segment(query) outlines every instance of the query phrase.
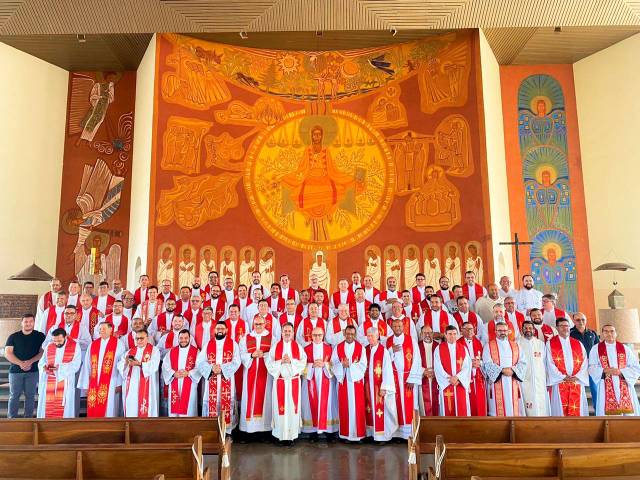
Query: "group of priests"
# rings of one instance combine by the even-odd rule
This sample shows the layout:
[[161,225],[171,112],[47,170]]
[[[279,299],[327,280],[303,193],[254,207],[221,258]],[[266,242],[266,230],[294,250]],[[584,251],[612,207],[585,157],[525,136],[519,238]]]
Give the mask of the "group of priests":
[[235,286],[231,277],[220,279],[217,272],[210,272],[205,286],[198,277],[175,293],[169,280],[163,280],[159,289],[143,274],[134,292],[123,289],[120,282],[80,285],[73,281],[66,292],[57,278],[51,282],[51,290],[40,298],[35,327],[46,335],[40,366],[38,417],[76,417],[80,395],[86,395],[88,417],[224,416],[229,431],[236,428],[248,435],[270,434],[288,444],[302,433],[322,437],[337,435],[343,440],[357,442],[369,437],[381,442],[409,437],[415,409],[425,416],[588,416],[586,388],[591,385],[597,415],[637,415],[640,411],[634,385],[640,374],[637,355],[628,347],[616,341],[615,327],[606,324],[588,351],[578,335],[587,335],[585,314],[570,314],[557,307],[555,295],[536,291],[531,275],[524,275],[520,292],[512,289],[509,277],[485,287],[476,283],[474,272],[468,271],[463,285],[449,286],[449,278],[441,277],[438,290],[426,284],[423,273],[416,274],[416,287],[398,292],[396,278],[388,276],[385,291],[374,289],[371,277],[353,273],[351,280],[341,279],[335,292],[324,291],[313,274],[306,289],[295,291],[285,274],[267,290],[261,283],[260,272],[253,272],[251,284]]

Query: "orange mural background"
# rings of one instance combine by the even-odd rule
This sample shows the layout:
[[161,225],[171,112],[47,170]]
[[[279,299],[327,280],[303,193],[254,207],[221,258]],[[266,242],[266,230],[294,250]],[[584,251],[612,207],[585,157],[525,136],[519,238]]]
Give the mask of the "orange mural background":
[[354,270],[366,274],[367,265],[383,279],[387,271],[411,274],[423,270],[424,260],[433,256],[444,270],[449,246],[455,246],[463,277],[470,241],[479,251],[485,283],[493,279],[485,155],[481,142],[478,33],[474,31],[461,31],[409,43],[354,51],[326,52],[294,52],[251,49],[207,42],[173,34],[157,35],[157,47],[154,132],[148,259],[148,272],[154,280],[169,278],[180,286],[211,266],[233,273],[237,284],[247,278],[247,267],[273,271],[265,282],[287,272],[296,288],[306,287],[312,262],[318,262],[317,272],[327,272],[334,291],[339,277],[349,277]]

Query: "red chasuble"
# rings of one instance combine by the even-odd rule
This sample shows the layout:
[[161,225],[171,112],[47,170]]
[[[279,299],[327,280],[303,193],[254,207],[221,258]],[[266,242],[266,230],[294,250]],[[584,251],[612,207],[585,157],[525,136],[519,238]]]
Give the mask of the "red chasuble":
[[[443,390],[444,403],[443,407],[445,416],[467,416],[467,398],[464,386],[460,382],[457,386],[449,385]],[[444,370],[448,375],[453,376],[458,374],[461,367],[468,352],[465,346],[457,342],[455,343],[456,349],[456,358],[457,368],[454,374],[450,359],[448,344],[445,342],[438,347],[438,354],[440,357],[441,364]]]
[[[209,379],[209,394],[208,398],[209,410],[209,417],[217,416],[217,405],[218,395],[221,395],[220,399],[221,403],[221,409],[225,415],[225,421],[228,425],[231,424],[231,380],[227,379],[221,373],[220,392],[218,389],[217,375],[212,373]],[[233,340],[228,334],[225,338],[223,346],[223,358],[221,363],[227,363],[232,361],[233,357]],[[215,338],[207,343],[207,358],[210,365],[216,364],[216,354],[217,348]]]
[[[581,410],[581,388],[578,383],[566,382],[562,382],[558,385],[564,416],[580,416]],[[562,375],[568,375],[566,368],[564,355],[561,342],[559,336],[555,336],[549,341],[552,360]],[[573,361],[573,374],[579,371],[585,359],[582,355],[581,343],[576,339],[569,337]]]
[[[496,416],[506,416],[506,406],[504,400],[504,392],[502,379],[499,379],[494,385],[496,412]],[[519,382],[514,378],[512,376],[512,390],[511,395],[513,416],[519,416],[519,405],[520,391]],[[498,345],[496,340],[490,340],[488,344],[492,361],[497,365],[500,365],[500,354]],[[510,345],[512,352],[512,362],[515,366],[519,360],[519,346],[515,341],[509,340]]]
[[[633,404],[627,382],[624,378],[620,378],[620,403],[616,398],[612,375],[605,375],[605,387],[604,391],[605,397],[605,406],[604,404],[605,415],[617,415],[634,413]],[[627,364],[626,352],[624,346],[620,342],[616,342],[616,356],[619,370],[626,368]],[[598,343],[598,356],[603,368],[611,368],[608,356],[605,342]]]
[[[425,411],[425,416],[439,416],[439,404],[437,380],[435,378],[431,379],[423,377],[421,386]],[[426,348],[424,342],[420,341],[418,344],[421,357],[422,366],[425,370],[427,367],[427,363]],[[438,343],[434,341],[432,344],[432,351],[430,354],[432,358],[431,364],[433,369],[433,356],[438,345]]]
[[[65,381],[56,382],[56,371],[47,372],[46,396],[45,413],[46,418],[64,418],[64,407],[63,403],[65,391]],[[70,363],[73,359],[76,347],[76,342],[67,337],[64,347],[62,363]],[[47,365],[54,368],[57,348],[52,341],[47,347]],[[76,388],[73,382],[67,388]]]
[[[264,358],[257,357],[253,359],[251,366],[247,370],[247,403],[246,416],[247,420],[254,418],[262,418],[268,377],[268,372],[265,363]],[[262,351],[265,355],[270,351],[272,338],[271,335],[262,336],[259,349],[257,345],[257,339],[251,335],[247,335],[246,340],[247,353],[252,354],[256,351]]]
[[[285,387],[285,380],[280,375],[276,380],[276,392],[278,409],[279,415],[284,415],[286,401],[284,397]],[[297,414],[299,409],[300,376],[298,375],[291,378],[292,386],[292,393],[294,405],[294,413]],[[296,341],[291,341],[291,347],[292,359],[300,360],[300,347]],[[275,361],[281,361],[283,356],[283,347],[284,341],[280,341],[276,346],[275,351]]]
[[[141,365],[138,369],[139,380],[138,381],[138,417],[143,418],[148,417],[149,409],[149,390],[151,381],[151,377],[144,377]],[[149,342],[143,351],[141,362],[142,363],[150,362],[153,346]],[[126,395],[129,396],[130,383],[134,367],[129,367],[126,383]],[[134,356],[137,352],[137,346],[129,350],[126,355],[129,356]],[[126,410],[126,401],[125,403],[125,408]],[[125,416],[127,415],[125,410]]]
[[367,365],[373,365],[374,378],[373,383],[374,399],[370,397],[371,387],[369,383],[369,368],[365,375],[365,396],[366,410],[365,408],[366,424],[369,427],[373,427],[376,434],[384,434],[385,419],[384,396],[380,395],[382,380],[382,373],[385,347],[379,343],[372,359],[371,352],[371,345],[366,346]]
[[[399,372],[395,362],[392,362],[396,394],[396,405],[399,425],[404,425],[411,424],[413,419],[413,411],[414,401],[413,386],[407,383],[414,358],[413,345],[413,340],[410,335],[405,333],[402,347],[402,351],[404,356],[404,360],[403,364],[404,368],[404,372]],[[395,336],[391,336],[387,340],[386,346],[388,350],[393,348],[394,344],[393,340]],[[400,375],[403,379],[404,390],[400,390]],[[401,395],[405,397],[404,407],[404,411],[402,406]]]
[[[307,382],[309,401],[313,426],[319,430],[327,430],[327,420],[329,396],[330,381],[324,373],[321,374],[321,381],[322,385],[321,390],[322,398],[318,399],[318,390],[316,382],[315,375],[308,379]],[[304,348],[307,357],[308,369],[311,368],[314,361],[313,346],[313,342]],[[322,360],[326,363],[330,362],[332,353],[332,349],[330,345],[323,343],[323,349]]]
[[[99,338],[91,343],[90,350],[90,371],[89,386],[87,396],[87,417],[100,418],[105,417],[108,400],[109,389],[112,377],[112,372],[116,361],[115,357],[118,341],[116,337],[112,336],[108,339],[103,358],[102,365],[98,366],[100,351],[101,339]],[[97,372],[100,366],[100,373]]]
[[[481,368],[472,368],[472,374],[469,391],[469,399],[471,416],[487,416],[488,406],[487,408],[486,382]],[[473,358],[482,360],[483,346],[481,342],[474,336],[472,341],[473,345],[473,351],[469,351],[469,355]],[[464,337],[462,337],[456,341],[465,346],[465,348],[469,349]],[[474,369],[476,374],[473,374]]]
[[[349,419],[350,415],[355,415],[356,425],[356,437],[364,437],[366,432],[365,418],[362,414],[365,409],[365,403],[364,380],[353,382],[355,412],[351,412],[349,408],[348,393],[348,384],[345,373],[345,378],[342,382],[337,384],[339,411],[339,431],[342,436],[349,437]],[[363,355],[365,354],[363,346],[358,342],[354,342],[355,346],[351,358],[349,359],[351,363],[358,363]],[[336,352],[340,362],[347,358],[345,351],[345,340],[336,346]]]
[[[190,401],[192,381],[191,377],[187,376],[183,378],[182,389],[179,388],[179,378],[174,376],[171,385],[170,414],[187,415]],[[184,370],[190,371],[195,368],[198,349],[191,345],[187,347],[189,349]],[[170,359],[171,367],[174,372],[179,370],[178,362],[179,358],[180,347],[177,346],[170,349]]]

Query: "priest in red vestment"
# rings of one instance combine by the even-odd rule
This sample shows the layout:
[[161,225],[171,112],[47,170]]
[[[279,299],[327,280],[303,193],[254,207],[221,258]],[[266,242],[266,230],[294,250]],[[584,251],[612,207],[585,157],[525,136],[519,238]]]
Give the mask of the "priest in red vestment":
[[198,385],[202,374],[196,367],[198,349],[192,344],[190,334],[187,329],[181,329],[177,336],[178,344],[167,351],[162,361],[162,377],[168,391],[168,417],[195,417],[198,413]]
[[439,416],[438,387],[434,369],[434,354],[439,344],[433,340],[433,331],[429,325],[424,325],[421,331],[421,338],[418,344],[422,361],[423,373],[422,383],[419,389],[418,402],[419,411],[421,416]]
[[[469,322],[464,322],[461,329],[462,337],[457,341],[464,345],[468,350],[471,357],[471,379],[469,389],[469,399],[471,416],[487,416],[487,389],[484,372],[482,368],[483,364],[482,358],[483,352],[483,346],[475,334],[475,330],[473,324]],[[462,298],[466,302],[466,298]]]
[[457,342],[457,328],[449,325],[445,330],[445,341],[440,344],[434,356],[434,369],[439,388],[440,416],[470,416],[469,391],[472,364],[469,352],[465,346]]

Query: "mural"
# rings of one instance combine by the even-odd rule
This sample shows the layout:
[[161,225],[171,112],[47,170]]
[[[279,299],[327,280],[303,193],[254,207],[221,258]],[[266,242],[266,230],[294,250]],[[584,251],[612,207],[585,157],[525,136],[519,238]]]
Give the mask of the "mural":
[[[135,96],[135,72],[72,72],[70,76],[66,134],[63,167],[60,222],[56,274],[66,282],[71,280],[99,282],[105,280],[110,282],[117,278],[126,283],[133,131]],[[162,248],[157,258],[170,263],[172,252]]]
[[480,172],[486,169],[480,152],[477,85],[478,53],[477,31],[458,31],[408,43],[353,51],[309,52],[262,50],[218,44],[172,34],[158,35],[157,103],[152,192],[155,215],[150,231],[149,262],[157,271],[148,273],[158,278],[161,256],[180,262],[171,275],[180,285],[193,280],[184,258],[203,269],[217,266],[225,275],[245,284],[257,270],[265,287],[287,272],[296,288],[304,288],[315,274],[321,286],[334,290],[338,280],[355,270],[371,274],[377,287],[385,284],[385,275],[393,274],[401,285],[412,286],[415,274],[427,264],[431,277],[445,264],[448,251],[439,247],[454,241],[459,272],[466,259],[484,255],[484,265],[491,265],[485,201],[487,187]]
[[576,262],[573,240],[573,224],[571,206],[571,193],[567,155],[567,132],[564,93],[558,82],[551,75],[531,75],[522,81],[518,93],[519,139],[525,195],[525,204],[528,234],[533,244],[530,251],[531,271],[536,283],[543,291],[556,293],[567,310],[573,312],[578,310]]

